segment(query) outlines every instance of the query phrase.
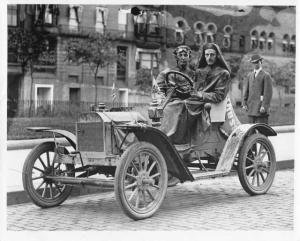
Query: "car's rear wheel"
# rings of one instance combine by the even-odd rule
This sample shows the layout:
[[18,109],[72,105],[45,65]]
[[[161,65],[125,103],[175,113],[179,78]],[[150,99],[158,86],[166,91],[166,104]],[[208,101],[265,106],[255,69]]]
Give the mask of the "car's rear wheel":
[[145,219],[152,216],[160,207],[164,199],[167,190],[168,178],[167,167],[164,159],[160,151],[152,144],[145,142],[137,142],[130,146],[122,155],[118,166],[117,166],[115,178],[115,195],[119,204],[126,215],[135,220]]
[[[57,206],[66,200],[70,194],[72,190],[72,185],[65,185],[54,182],[50,179],[46,177],[50,175],[57,176],[66,176],[73,175],[72,170],[74,169],[74,165],[70,164],[65,165],[63,164],[56,163],[53,161],[56,155],[55,150],[55,142],[45,142],[35,147],[29,154],[26,159],[24,163],[22,177],[24,190],[25,190],[32,201],[37,205],[43,208],[47,208]],[[67,151],[65,148],[65,154]]]
[[245,191],[251,195],[263,194],[267,192],[271,186],[273,182],[275,176],[276,168],[276,159],[274,150],[272,144],[269,139],[265,136],[257,133],[250,136],[246,139],[241,149],[239,154],[238,169],[238,174],[240,182]]

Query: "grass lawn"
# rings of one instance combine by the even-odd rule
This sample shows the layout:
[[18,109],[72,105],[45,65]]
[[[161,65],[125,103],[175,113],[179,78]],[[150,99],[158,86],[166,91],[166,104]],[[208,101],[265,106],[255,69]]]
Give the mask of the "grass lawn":
[[[10,140],[31,139],[52,137],[51,133],[39,133],[26,130],[26,127],[49,127],[66,130],[75,133],[75,124],[78,118],[72,117],[37,117],[27,118],[23,117],[21,118],[8,118],[7,123],[7,139]],[[294,116],[295,108],[293,107],[281,107],[283,108],[272,109],[269,119],[269,123],[271,126],[280,125],[294,125],[295,114]],[[247,123],[247,114],[240,108],[235,108],[235,112],[242,123]],[[148,106],[144,107],[138,107],[134,110],[142,114],[145,118],[149,120],[147,110]]]

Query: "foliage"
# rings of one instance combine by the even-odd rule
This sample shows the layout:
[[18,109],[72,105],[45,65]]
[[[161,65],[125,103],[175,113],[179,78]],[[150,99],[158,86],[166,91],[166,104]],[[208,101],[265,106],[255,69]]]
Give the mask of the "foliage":
[[110,36],[108,34],[94,33],[90,33],[87,38],[69,39],[66,45],[66,50],[67,54],[66,59],[75,62],[88,64],[93,72],[95,73],[99,68],[103,68],[110,64],[114,63],[117,59],[117,55],[115,50],[110,40]]
[[136,86],[138,86],[140,90],[147,92],[151,91],[152,85],[152,80],[151,73],[150,69],[147,69],[141,68],[137,70],[136,77]]
[[45,42],[45,36],[38,31],[31,31],[25,30],[21,28],[17,28],[13,29],[8,29],[8,49],[10,53],[14,54],[14,55],[23,68],[24,71],[28,70],[32,68],[33,64],[38,64],[40,57],[47,54]]
[[115,49],[111,43],[109,34],[94,33],[90,33],[87,38],[68,39],[65,47],[66,51],[66,60],[72,61],[81,64],[88,64],[94,76],[94,81],[96,89],[95,96],[95,104],[97,101],[97,77],[99,69],[106,67],[111,64],[116,62],[118,56]]
[[273,76],[275,83],[277,86],[288,87],[286,86],[294,87],[295,85],[295,62],[294,60],[290,62],[281,67],[275,69],[275,73]]
[[242,56],[237,56],[234,55],[227,57],[226,60],[229,65],[230,65],[231,73],[231,79],[235,78],[237,75],[238,71],[239,71],[242,59]]

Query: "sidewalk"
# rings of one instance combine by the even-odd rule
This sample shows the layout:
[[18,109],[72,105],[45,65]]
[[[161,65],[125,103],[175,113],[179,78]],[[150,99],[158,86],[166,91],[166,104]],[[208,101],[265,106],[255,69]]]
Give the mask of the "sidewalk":
[[[41,140],[35,140],[13,141],[8,141],[8,150],[6,154],[7,176],[6,180],[7,180],[6,186],[7,188],[7,204],[9,205],[27,202],[30,202],[23,190],[22,179],[22,170],[24,161],[26,157],[32,148],[39,143],[51,140],[52,139],[45,139]],[[295,135],[293,126],[286,126],[282,127],[274,127],[278,134],[278,135],[274,137],[270,137],[271,142],[274,146],[277,162],[277,167],[279,170],[294,167],[294,152],[295,154],[294,145],[294,137]],[[100,191],[102,192],[110,189],[103,189],[95,187],[83,187],[75,186],[71,195],[74,196],[95,193]],[[61,137],[60,142],[65,142],[66,140]]]

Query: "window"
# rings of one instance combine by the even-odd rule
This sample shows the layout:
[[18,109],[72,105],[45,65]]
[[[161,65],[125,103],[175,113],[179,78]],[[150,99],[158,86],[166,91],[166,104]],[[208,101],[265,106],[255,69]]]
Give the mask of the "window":
[[70,5],[69,8],[69,29],[72,30],[78,31],[78,25],[81,21],[82,17],[83,8],[82,6],[74,5]]
[[153,50],[143,49],[137,48],[136,53],[135,60],[136,58],[136,68],[138,69],[142,68],[149,69],[155,69],[159,67],[159,60],[161,56],[161,54],[160,50]]
[[104,77],[102,76],[98,76],[97,75],[96,80],[97,85],[104,85]]
[[271,32],[268,37],[267,42],[267,48],[269,51],[273,49],[274,42],[275,36],[276,35],[272,32]]
[[184,42],[184,35],[183,30],[179,29],[176,29],[175,32],[175,40],[177,44],[183,44]]
[[122,46],[118,46],[117,48],[117,52],[119,57],[118,56],[117,69],[117,80],[122,81],[126,81],[127,65],[127,47]]
[[207,43],[214,43],[215,41],[215,35],[217,31],[217,26],[213,23],[208,23],[207,26]]
[[68,78],[68,82],[74,83],[78,83],[79,81],[79,76],[77,75],[69,75]]
[[287,34],[285,34],[282,41],[282,51],[284,52],[288,51],[289,43],[289,35]]
[[203,22],[199,21],[198,21],[194,23],[194,32],[195,30],[194,41],[197,46],[198,45],[205,44],[206,42],[205,25]]
[[296,52],[296,48],[295,43],[296,43],[296,39],[295,35],[293,35],[290,42],[290,52],[295,53]]
[[105,22],[104,21],[104,12],[102,8],[98,7],[96,7],[96,23],[95,27],[97,32],[103,33],[104,31]]
[[35,112],[48,113],[46,112],[52,111],[53,103],[53,85],[35,84]]
[[8,7],[7,22],[9,26],[17,26],[17,5],[8,5]]
[[254,29],[251,33],[251,49],[256,49],[258,46],[258,32],[255,30]]
[[78,106],[80,105],[81,97],[81,92],[80,88],[69,88],[69,101],[71,105],[75,105]]
[[265,49],[266,39],[266,34],[263,30],[263,32],[261,32],[259,39],[259,48],[260,50],[264,50]]
[[244,50],[245,48],[245,36],[244,35],[240,35],[239,42],[239,48],[240,50]]
[[155,13],[151,13],[149,23],[149,33],[152,34],[159,34],[160,30],[158,23],[158,14]]
[[119,9],[118,14],[118,24],[119,30],[125,31],[126,30],[127,20],[127,15],[130,11],[129,10]]

